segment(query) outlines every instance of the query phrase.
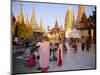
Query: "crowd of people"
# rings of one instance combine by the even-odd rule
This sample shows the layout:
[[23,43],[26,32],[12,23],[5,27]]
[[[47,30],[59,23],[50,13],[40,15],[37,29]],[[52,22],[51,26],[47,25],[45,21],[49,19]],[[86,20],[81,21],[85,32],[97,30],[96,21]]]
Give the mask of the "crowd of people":
[[[77,53],[78,41],[79,43],[78,39],[72,38],[71,37],[68,41],[64,36],[62,39],[60,37],[59,40],[51,39],[50,41],[49,38],[46,36],[44,36],[40,38],[36,44],[36,46],[35,44],[37,50],[33,52],[29,46],[29,44],[26,44],[26,47],[25,54],[28,58],[25,65],[29,67],[33,67],[35,64],[37,59],[39,61],[39,65],[37,69],[40,70],[42,71],[40,72],[47,72],[49,67],[49,62],[54,61],[58,62],[57,63],[57,66],[60,67],[63,65],[63,55],[64,53],[67,54],[68,49],[66,45],[66,43],[67,41],[71,49],[72,48],[73,48],[73,52],[76,53]],[[86,50],[88,51],[89,51],[90,43],[88,38],[86,39],[83,37],[82,36],[81,43],[82,51],[84,51],[86,46]],[[17,38],[15,41],[17,40],[18,42]]]
[[78,44],[81,43],[81,50],[84,51],[84,50],[89,51],[90,49],[92,44],[93,44],[89,38],[87,37],[82,36],[81,40],[77,38],[70,38],[69,43],[70,48],[74,48],[73,52],[76,53],[77,53],[78,49]]
[[37,59],[39,61],[39,65],[37,69],[42,71],[43,72],[47,72],[49,67],[49,62],[52,61],[56,61],[57,63],[57,65],[58,67],[62,66],[63,62],[63,53],[67,53],[67,48],[65,44],[65,39],[63,39],[63,42],[61,39],[57,40],[57,41],[53,39],[52,40],[48,40],[50,39],[46,36],[45,36],[40,39],[39,40],[36,45],[37,49],[34,53],[30,48],[29,45],[26,45],[27,47],[25,51],[25,54],[28,58],[26,64],[26,66],[31,67],[34,65],[34,62],[35,64]]
[[47,72],[49,67],[49,61],[57,61],[57,65],[58,67],[62,66],[63,58],[63,48],[62,41],[60,38],[59,41],[53,40],[55,39],[49,40],[49,38],[45,36],[46,37],[41,38],[41,39],[37,44],[37,46],[40,46],[38,51],[39,53],[40,58],[39,61],[39,65],[40,65],[38,69],[41,69],[42,72]]

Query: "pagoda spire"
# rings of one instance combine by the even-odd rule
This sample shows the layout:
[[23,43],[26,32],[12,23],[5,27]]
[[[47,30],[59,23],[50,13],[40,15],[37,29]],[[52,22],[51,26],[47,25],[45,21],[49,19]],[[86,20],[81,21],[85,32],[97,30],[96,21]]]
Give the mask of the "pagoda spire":
[[24,24],[24,21],[22,9],[22,3],[20,3],[20,8],[19,12],[18,19],[19,24]]
[[26,37],[29,38],[29,24],[28,15],[28,11],[26,14]]
[[26,14],[26,26],[29,26],[29,23],[28,12]]
[[21,41],[22,40],[26,38],[26,30],[24,22],[23,12],[22,7],[22,3],[20,3],[20,7],[19,14],[17,19],[18,23],[18,37]]
[[29,23],[28,12],[26,14],[26,37],[29,38],[27,39],[32,38],[32,27]]
[[32,25],[33,32],[36,32],[38,27],[36,19],[35,10],[33,7],[32,14],[31,20],[30,23],[31,27]]
[[55,28],[58,28],[58,23],[57,18],[56,16]]
[[42,22],[42,18],[41,16],[40,23],[40,31],[43,32],[44,32],[43,21]]

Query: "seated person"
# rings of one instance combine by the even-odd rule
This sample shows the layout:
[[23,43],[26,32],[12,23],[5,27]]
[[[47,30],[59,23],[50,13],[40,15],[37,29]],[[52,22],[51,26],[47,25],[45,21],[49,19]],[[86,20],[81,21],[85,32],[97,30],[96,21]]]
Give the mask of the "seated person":
[[32,52],[30,52],[28,58],[26,62],[26,66],[29,67],[33,67],[34,66],[36,62],[35,60],[35,56],[36,55],[32,54]]
[[26,49],[24,53],[25,53],[24,56],[24,57],[28,57],[30,53],[31,50],[28,44],[26,44]]
[[24,52],[25,53],[20,56],[16,57],[16,58],[20,59],[27,60],[30,53],[31,49],[27,43],[26,48]]

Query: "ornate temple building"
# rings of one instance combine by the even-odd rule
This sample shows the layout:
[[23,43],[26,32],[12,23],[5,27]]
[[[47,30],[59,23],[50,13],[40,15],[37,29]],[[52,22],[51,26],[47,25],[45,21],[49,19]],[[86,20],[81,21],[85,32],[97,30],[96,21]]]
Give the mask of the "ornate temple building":
[[81,5],[79,5],[78,8],[78,13],[76,21],[76,25],[78,30],[81,30],[81,36],[89,37],[87,36],[89,36],[87,26],[88,28],[87,23],[87,18],[85,10],[85,6]]
[[59,39],[62,39],[64,35],[64,31],[62,26],[59,27],[57,20],[56,21],[54,27],[50,29],[48,27],[48,32],[47,36],[48,36],[50,40],[53,39],[57,41],[59,41]]
[[69,7],[67,13],[66,11],[65,21],[64,28],[65,32],[65,36],[67,39],[69,35],[73,28],[74,28],[75,24],[74,14],[71,8],[72,7]]
[[78,14],[76,20],[76,25],[79,26],[80,24],[80,23],[83,13],[85,13],[85,6],[81,5],[79,5],[78,8]]
[[[32,14],[30,22],[29,23],[28,11],[26,14],[26,19],[25,23],[24,20],[22,8],[22,4],[20,4],[19,16],[18,14],[17,19],[16,21],[13,21],[12,30],[13,36],[16,36],[20,39],[18,40],[31,39],[36,40],[38,36],[39,37],[43,36],[43,35],[45,31],[43,25],[42,18],[41,18],[39,27],[36,20],[36,18],[35,9],[32,10]],[[14,17],[13,15],[12,17]]]
[[[89,39],[91,42],[94,38],[95,40],[95,26],[93,25],[97,25],[96,24],[92,22],[96,20],[90,21],[90,16],[88,17],[86,16],[85,7],[86,6],[79,5],[78,8],[78,13],[76,21],[77,29],[81,31],[81,36],[83,36],[87,38],[89,38]],[[94,18],[96,17],[95,15]],[[91,25],[91,23],[92,23],[92,24]]]

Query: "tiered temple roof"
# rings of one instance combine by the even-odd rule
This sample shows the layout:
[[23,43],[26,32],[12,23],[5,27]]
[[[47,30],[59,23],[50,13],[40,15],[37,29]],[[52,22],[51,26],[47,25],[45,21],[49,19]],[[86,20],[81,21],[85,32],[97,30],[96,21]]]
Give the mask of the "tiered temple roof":
[[83,15],[84,12],[85,14],[85,6],[81,5],[79,5],[78,8],[78,14],[76,20],[76,25],[79,26],[81,20]]

